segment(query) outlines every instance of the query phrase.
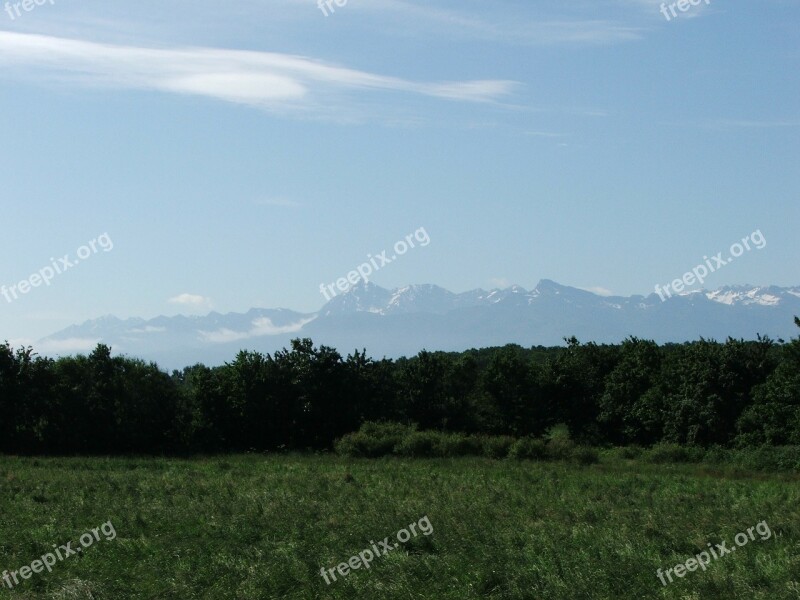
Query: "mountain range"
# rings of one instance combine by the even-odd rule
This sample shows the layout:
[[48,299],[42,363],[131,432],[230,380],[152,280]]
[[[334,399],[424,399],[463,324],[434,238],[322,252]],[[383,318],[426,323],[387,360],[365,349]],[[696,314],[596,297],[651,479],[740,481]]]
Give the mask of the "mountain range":
[[271,352],[288,346],[291,338],[310,337],[315,344],[336,347],[343,355],[364,347],[373,358],[413,355],[423,349],[453,351],[515,343],[525,346],[563,344],[563,338],[573,336],[584,342],[617,343],[629,336],[655,340],[660,343],[695,340],[700,338],[724,340],[728,337],[754,339],[759,334],[786,340],[798,334],[792,318],[800,313],[800,287],[739,285],[680,294],[662,301],[658,295],[621,297],[601,295],[542,279],[532,291],[516,286],[488,291],[480,289],[456,294],[435,285],[413,285],[391,290],[364,281],[326,303],[318,313],[303,313],[285,309],[254,308],[245,313],[210,313],[204,316],[160,316],[154,319],[103,317],[64,329],[40,341],[37,350],[44,354],[61,354],[76,349],[87,350],[102,341],[118,352],[158,362],[163,368],[179,368],[200,362],[211,366],[232,360],[240,349]]

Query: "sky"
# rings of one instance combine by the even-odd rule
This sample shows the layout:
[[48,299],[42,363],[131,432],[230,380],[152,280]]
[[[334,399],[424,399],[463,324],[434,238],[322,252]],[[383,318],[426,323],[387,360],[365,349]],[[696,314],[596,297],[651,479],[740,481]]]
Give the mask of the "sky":
[[[508,0],[476,1],[346,0],[320,7],[315,0],[178,0],[127,2],[116,0],[42,0],[4,4],[0,2],[0,157],[2,161],[0,268],[0,339],[27,343],[86,320],[110,314],[123,318],[281,307],[312,313],[326,302],[320,290],[386,249],[395,258],[369,278],[385,288],[432,282],[455,292],[519,285],[531,289],[542,278],[611,295],[649,294],[757,230],[767,242],[710,274],[702,287],[712,289],[731,284],[800,285],[800,180],[800,0],[704,0],[684,11],[653,0]],[[422,229],[430,241],[397,257],[394,244]]]

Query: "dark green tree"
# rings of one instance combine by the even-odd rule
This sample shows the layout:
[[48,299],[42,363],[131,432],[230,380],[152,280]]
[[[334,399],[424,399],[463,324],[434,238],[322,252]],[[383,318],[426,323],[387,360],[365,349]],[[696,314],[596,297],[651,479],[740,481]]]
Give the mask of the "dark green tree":
[[[800,445],[800,336],[782,348],[782,361],[769,376],[764,384],[756,388],[754,394],[754,402],[744,410],[737,424],[738,433],[737,444],[745,446],[764,444],[780,445],[791,444]],[[800,328],[800,320],[795,316],[795,323]]]

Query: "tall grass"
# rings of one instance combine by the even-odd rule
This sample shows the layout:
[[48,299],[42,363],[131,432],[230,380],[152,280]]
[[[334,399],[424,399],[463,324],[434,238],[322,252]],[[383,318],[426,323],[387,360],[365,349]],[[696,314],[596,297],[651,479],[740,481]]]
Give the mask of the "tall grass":
[[[563,462],[469,458],[410,459],[395,457],[361,460],[337,456],[251,455],[187,460],[141,459],[26,459],[0,456],[0,569],[15,570],[100,523],[111,519],[119,536],[58,564],[52,573],[36,574],[13,591],[0,590],[1,599],[140,600],[349,600],[374,599],[456,600],[695,599],[796,599],[800,577],[800,483],[796,476],[738,473],[732,478],[698,464],[665,464],[618,458],[587,466]],[[664,588],[655,571],[665,569],[766,519],[775,536],[770,541],[754,543]],[[334,566],[426,515],[435,531],[423,539],[416,539],[328,586],[319,571]]]

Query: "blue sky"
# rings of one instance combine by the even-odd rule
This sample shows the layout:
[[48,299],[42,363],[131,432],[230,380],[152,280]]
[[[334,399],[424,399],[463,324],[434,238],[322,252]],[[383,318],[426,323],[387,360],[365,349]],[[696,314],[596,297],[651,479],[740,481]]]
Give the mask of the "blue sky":
[[800,281],[798,257],[800,122],[800,4],[797,0],[705,1],[668,22],[651,0],[413,2],[404,0],[349,0],[326,18],[314,0],[120,2],[116,0],[49,0],[29,11],[0,11],[0,155],[3,167],[0,284],[13,285],[106,232],[114,250],[100,252],[10,303],[0,297],[0,338],[30,341],[98,315],[153,317],[162,314],[244,311],[253,306],[315,311],[325,302],[318,289],[423,226],[432,241],[379,270],[372,281],[386,287],[432,282],[456,292],[517,284],[530,288],[540,279],[622,295],[652,293],[655,284],[668,282],[757,229],[768,246],[748,252],[707,279],[707,289],[734,283],[797,285]]

